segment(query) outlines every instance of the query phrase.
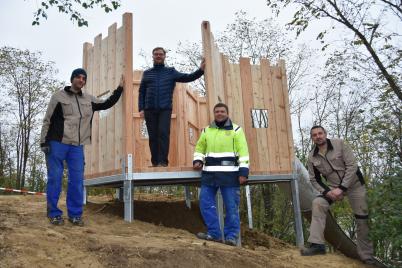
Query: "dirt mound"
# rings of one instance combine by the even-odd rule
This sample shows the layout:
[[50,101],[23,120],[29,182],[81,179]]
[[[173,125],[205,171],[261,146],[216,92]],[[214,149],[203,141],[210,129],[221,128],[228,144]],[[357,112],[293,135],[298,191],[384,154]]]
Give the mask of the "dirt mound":
[[[51,226],[45,216],[46,206],[45,198],[38,196],[0,196],[0,267],[163,267],[288,267],[317,267],[325,263],[325,267],[365,267],[361,263],[337,254],[304,258],[299,255],[297,248],[253,231],[244,231],[243,248],[237,248],[218,243],[200,241],[194,237],[194,233],[204,228],[197,208],[194,203],[191,210],[185,209],[183,201],[168,200],[164,202],[152,202],[141,200],[135,203],[135,216],[138,220],[128,224],[122,220],[123,208],[122,203],[110,202],[96,198],[90,198],[95,202],[88,205],[83,216],[87,224],[83,227],[75,227],[68,223],[63,226]],[[61,208],[65,211],[64,201]]]

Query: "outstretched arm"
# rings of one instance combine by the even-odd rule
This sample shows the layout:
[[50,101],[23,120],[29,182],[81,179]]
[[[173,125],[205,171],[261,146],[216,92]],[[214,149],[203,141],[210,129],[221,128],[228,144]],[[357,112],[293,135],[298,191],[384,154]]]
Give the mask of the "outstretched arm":
[[199,78],[204,74],[205,64],[205,59],[203,59],[200,65],[200,68],[194,72],[189,74],[178,72],[177,70],[173,70],[175,71],[175,81],[178,82],[182,82],[186,83],[187,82],[191,82]]
[[92,110],[94,111],[105,110],[110,108],[117,103],[123,91],[125,83],[125,80],[124,75],[122,75],[120,81],[119,85],[117,89],[113,91],[113,93],[109,98],[102,102],[103,101],[99,101],[96,99],[95,98],[93,102],[92,100]]

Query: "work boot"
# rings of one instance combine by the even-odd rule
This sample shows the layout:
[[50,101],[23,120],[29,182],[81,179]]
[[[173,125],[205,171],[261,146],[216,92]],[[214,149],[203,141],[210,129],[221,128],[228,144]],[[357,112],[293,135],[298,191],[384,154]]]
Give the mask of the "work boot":
[[233,246],[237,246],[237,242],[235,238],[229,238],[225,239],[225,244],[228,245]]
[[62,216],[57,216],[53,217],[48,217],[51,224],[53,225],[57,225],[59,226],[64,225],[64,218],[63,220]]
[[197,238],[209,241],[218,242],[222,242],[222,240],[220,239],[215,238],[210,235],[209,234],[200,232],[201,233],[197,233]]
[[367,259],[362,261],[363,263],[372,267],[382,267],[384,266],[379,266],[378,262],[373,258],[369,259]]
[[72,225],[80,226],[80,227],[84,226],[84,223],[81,217],[73,217],[68,219],[70,223],[74,224]]
[[301,255],[304,256],[322,255],[326,254],[326,249],[324,244],[318,244],[312,243],[310,246],[310,247],[302,249],[301,251]]

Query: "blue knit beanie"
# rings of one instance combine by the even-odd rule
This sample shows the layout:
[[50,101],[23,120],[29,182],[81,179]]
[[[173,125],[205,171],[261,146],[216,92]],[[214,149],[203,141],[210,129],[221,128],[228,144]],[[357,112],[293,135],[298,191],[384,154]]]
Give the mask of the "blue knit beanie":
[[78,68],[74,70],[73,71],[71,75],[70,82],[72,82],[73,78],[77,77],[79,75],[84,75],[85,77],[85,82],[87,78],[87,74],[86,71],[82,68]]

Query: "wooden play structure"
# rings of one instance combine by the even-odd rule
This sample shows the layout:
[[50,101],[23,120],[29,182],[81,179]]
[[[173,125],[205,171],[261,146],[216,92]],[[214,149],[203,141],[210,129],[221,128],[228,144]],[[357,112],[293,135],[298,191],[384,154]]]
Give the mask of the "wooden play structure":
[[[239,63],[229,63],[227,57],[221,53],[216,45],[208,22],[203,22],[202,27],[203,44],[206,61],[205,79],[207,90],[207,98],[200,97],[185,84],[177,84],[174,93],[169,161],[170,166],[162,170],[171,171],[189,170],[192,166],[193,151],[201,129],[213,120],[212,109],[217,102],[225,102],[229,107],[229,114],[232,120],[244,128],[249,145],[250,157],[250,169],[252,174],[292,174],[293,144],[290,118],[285,63],[281,60],[277,66],[271,66],[267,59],[261,59],[260,65],[250,65],[249,58],[241,58]],[[117,29],[116,23],[109,27],[108,36],[103,39],[101,34],[95,37],[94,44],[84,43],[83,66],[87,71],[89,77],[85,90],[91,94],[100,98],[107,98],[118,83],[121,74],[125,74],[126,82],[123,98],[113,108],[95,114],[93,119],[92,144],[85,148],[86,163],[85,172],[86,178],[90,178],[121,173],[123,155],[132,154],[134,171],[141,172],[160,170],[150,167],[150,155],[144,119],[138,115],[138,92],[142,71],[132,71],[132,14],[124,14],[122,27]]]
[[142,71],[133,71],[132,14],[127,13],[123,15],[123,25],[118,29],[116,23],[110,26],[106,37],[96,36],[93,44],[85,43],[83,49],[83,66],[88,72],[88,80],[85,90],[91,94],[105,99],[117,85],[121,74],[125,74],[126,84],[122,99],[112,109],[93,115],[92,144],[85,148],[86,165],[85,170],[85,186],[106,186],[124,189],[125,219],[131,221],[133,217],[132,197],[134,185],[185,184],[200,183],[200,173],[192,170],[193,151],[201,130],[213,120],[212,109],[217,102],[225,102],[229,107],[229,115],[233,121],[244,128],[248,142],[250,155],[250,183],[290,182],[294,204],[298,246],[303,243],[297,185],[293,165],[294,157],[285,61],[279,60],[277,65],[272,66],[267,59],[261,59],[259,65],[251,65],[249,58],[240,58],[238,63],[230,63],[225,55],[219,52],[208,22],[203,22],[201,26],[204,56],[206,60],[205,80],[206,84],[206,97],[201,97],[185,84],[177,84],[174,92],[169,161],[169,168],[150,168],[151,163],[145,124],[138,111],[138,90],[142,74]]

